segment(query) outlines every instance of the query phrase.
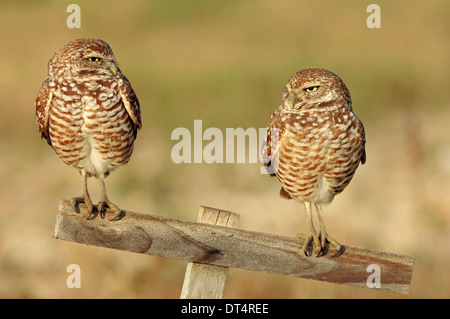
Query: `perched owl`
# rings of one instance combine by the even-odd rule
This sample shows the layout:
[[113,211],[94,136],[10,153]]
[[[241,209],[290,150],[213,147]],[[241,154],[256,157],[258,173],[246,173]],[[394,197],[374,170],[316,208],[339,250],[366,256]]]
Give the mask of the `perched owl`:
[[120,217],[121,210],[107,198],[105,184],[105,179],[113,170],[129,161],[138,129],[142,127],[139,102],[128,80],[122,73],[118,66],[110,46],[104,40],[83,38],[69,42],[58,50],[48,62],[48,76],[43,83],[35,102],[37,123],[41,137],[45,139],[64,163],[77,169],[82,176],[82,196],[71,199],[75,208],[79,202],[84,202],[88,208],[87,218],[95,217],[93,205],[88,192],[87,177],[93,176],[100,179],[102,187],[101,198],[97,210],[103,218],[107,206],[114,211],[113,220]]
[[[322,205],[330,203],[337,194],[341,193],[350,182],[359,164],[364,164],[366,160],[364,127],[361,122],[353,112],[350,94],[345,84],[336,74],[324,69],[305,69],[294,74],[288,81],[281,106],[274,112],[269,121],[266,141],[263,151],[270,173],[277,176],[282,186],[280,194],[283,198],[295,200],[300,203],[304,203],[306,210],[308,233],[302,249],[308,256],[308,247],[312,243],[317,255],[324,254],[327,242],[340,253],[341,245],[329,236],[325,226]],[[317,234],[313,224],[311,204],[315,206],[318,216],[320,230]]]

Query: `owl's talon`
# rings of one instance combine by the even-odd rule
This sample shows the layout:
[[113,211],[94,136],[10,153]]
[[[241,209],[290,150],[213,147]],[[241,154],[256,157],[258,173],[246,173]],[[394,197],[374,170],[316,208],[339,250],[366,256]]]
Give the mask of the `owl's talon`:
[[99,202],[97,206],[97,210],[100,215],[100,216],[103,220],[105,216],[104,204],[106,203],[102,202]]
[[[343,253],[344,247],[338,242],[334,239],[328,236],[327,232],[323,233],[321,232],[317,236],[315,232],[312,232],[307,235],[305,239],[302,248],[303,253],[304,252],[305,256],[309,257],[314,254],[317,258],[324,255],[328,253],[329,247],[332,247],[336,252],[334,256],[338,256]],[[309,248],[311,244],[312,246],[311,251]],[[304,236],[296,235],[301,238]]]
[[[72,206],[76,212],[80,214],[83,217],[87,219],[91,219],[92,218],[91,216],[93,213],[93,206],[91,200],[87,197],[73,197],[71,201]],[[87,209],[86,213],[82,213],[82,212],[78,205],[80,203],[85,203],[87,207]]]
[[119,210],[118,212],[114,214],[114,216],[110,219],[108,220],[111,221],[115,221],[119,220],[123,218],[123,214],[124,214],[122,210]]
[[322,250],[321,244],[320,243],[319,238],[316,234],[311,232],[307,236],[304,241],[304,243],[302,247],[302,250],[307,257],[312,256],[312,252],[310,253],[308,248],[309,248],[310,243],[312,243],[312,251],[318,256],[321,254]]
[[[320,234],[319,236],[321,243],[323,249],[325,249],[327,243],[336,250],[336,255],[340,254],[342,250],[342,245],[334,239],[328,236],[328,233],[327,235],[326,231],[324,235]],[[328,248],[327,249],[328,251]]]
[[102,219],[106,218],[105,217],[107,208],[111,209],[114,213],[113,217],[110,219],[108,220],[113,221],[115,221],[121,219],[122,211],[119,207],[107,199],[99,202],[98,207],[98,212],[99,212]]
[[98,214],[94,213],[94,211],[91,211],[91,212],[87,218],[85,219],[90,220],[91,220],[95,218],[97,215]]

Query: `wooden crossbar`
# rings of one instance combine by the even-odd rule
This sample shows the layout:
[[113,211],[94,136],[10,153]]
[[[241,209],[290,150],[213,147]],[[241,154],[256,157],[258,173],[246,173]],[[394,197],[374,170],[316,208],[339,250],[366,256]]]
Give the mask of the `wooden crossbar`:
[[[58,239],[91,245],[145,254],[167,257],[200,263],[299,277],[366,288],[372,288],[397,293],[408,294],[414,265],[414,257],[369,249],[347,246],[340,255],[335,256],[330,253],[318,257],[305,255],[301,249],[304,239],[239,229],[196,222],[189,222],[147,214],[124,211],[120,220],[112,221],[107,219],[113,212],[107,212],[105,220],[98,216],[91,220],[84,219],[74,209],[69,200],[60,201],[53,237]],[[81,203],[79,208],[82,212],[86,207]]]

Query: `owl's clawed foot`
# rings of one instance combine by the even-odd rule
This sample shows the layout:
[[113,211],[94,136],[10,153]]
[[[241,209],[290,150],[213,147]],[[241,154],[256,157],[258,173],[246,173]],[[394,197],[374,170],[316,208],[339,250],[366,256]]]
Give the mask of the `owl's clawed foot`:
[[340,245],[337,241],[329,236],[326,232],[321,232],[319,235],[321,246],[321,255],[323,255],[327,254],[330,247],[331,247],[337,252],[332,256],[338,256],[342,254],[344,249],[344,246]]
[[105,216],[107,208],[111,209],[114,213],[113,217],[108,220],[112,221],[121,220],[119,219],[123,218],[123,213],[121,209],[116,205],[107,199],[103,199],[105,200],[101,200],[98,204],[97,209],[100,214],[101,218],[105,218]]
[[[322,252],[321,243],[318,236],[317,236],[316,232],[310,232],[305,239],[303,244],[302,251],[304,252],[305,256],[311,256],[313,250],[317,257]],[[312,244],[312,248],[310,251],[309,247],[311,243]]]
[[[81,214],[83,218],[88,219],[92,219],[94,215],[93,212],[93,206],[92,202],[88,196],[84,196],[86,197],[74,197],[71,201],[71,203],[75,211]],[[85,203],[87,208],[86,212],[82,212],[79,208],[79,203]]]
[[[121,219],[123,216],[123,211],[117,206],[107,199],[100,201],[98,205],[97,204],[97,209],[94,209],[92,202],[89,197],[74,197],[71,201],[72,206],[77,213],[80,213],[82,217],[88,220],[94,219],[99,213],[102,219],[104,219],[108,208],[112,210],[114,214],[110,221],[115,221]],[[79,207],[79,203],[83,203],[87,206],[86,210],[81,210]]]
[[345,246],[340,245],[336,240],[328,236],[326,232],[318,235],[314,232],[310,232],[306,237],[303,245],[302,250],[307,257],[312,256],[314,252],[317,257],[323,256],[327,254],[330,247],[337,252],[333,256],[338,256],[342,254]]

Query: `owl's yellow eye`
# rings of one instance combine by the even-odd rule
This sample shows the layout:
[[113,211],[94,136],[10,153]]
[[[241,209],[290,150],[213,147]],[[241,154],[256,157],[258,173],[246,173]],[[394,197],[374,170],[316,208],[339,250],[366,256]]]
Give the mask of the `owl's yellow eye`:
[[102,59],[99,57],[89,57],[88,60],[92,62],[98,62]]
[[317,91],[319,87],[320,86],[312,86],[305,88],[304,91],[309,93],[312,92]]

